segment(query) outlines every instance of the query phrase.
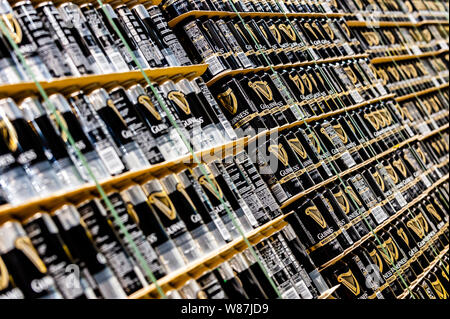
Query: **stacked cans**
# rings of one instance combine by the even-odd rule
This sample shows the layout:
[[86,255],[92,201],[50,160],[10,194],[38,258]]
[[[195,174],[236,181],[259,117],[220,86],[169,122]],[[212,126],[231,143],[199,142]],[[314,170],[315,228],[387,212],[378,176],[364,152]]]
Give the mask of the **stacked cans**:
[[[55,4],[49,1],[38,4],[35,8],[30,0],[20,1],[10,6],[7,0],[2,0],[0,4],[0,14],[9,34],[0,36],[0,62],[2,66],[0,73],[0,83],[14,83],[22,81],[31,81],[33,77],[39,80],[49,80],[60,77],[121,72],[142,68],[188,65],[192,64],[176,37],[168,27],[164,17],[157,6],[139,4],[129,8],[120,4],[114,8],[107,4],[100,8],[90,4],[77,5],[71,2],[67,2]],[[9,41],[10,39],[16,43],[32,73],[25,72]],[[110,17],[128,44],[122,42],[108,16]],[[127,44],[133,54],[128,50]]]

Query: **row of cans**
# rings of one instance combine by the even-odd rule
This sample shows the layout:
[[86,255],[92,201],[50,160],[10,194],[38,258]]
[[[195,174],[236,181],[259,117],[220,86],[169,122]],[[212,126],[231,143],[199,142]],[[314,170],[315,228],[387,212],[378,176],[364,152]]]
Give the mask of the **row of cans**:
[[[147,68],[190,65],[190,61],[175,35],[168,27],[165,19],[159,8],[151,4],[137,4],[130,8],[119,2],[114,8],[107,4],[100,8],[90,3],[78,5],[71,2],[55,4],[50,1],[38,3],[35,8],[30,0],[17,2],[11,7],[7,0],[2,0],[0,4],[0,16],[7,29],[9,35],[18,47],[26,62],[37,80],[49,80],[60,77],[121,72],[138,69],[138,67]],[[25,73],[5,34],[0,39],[0,62],[2,66],[0,73],[0,82],[9,83],[32,80],[31,75]],[[125,39],[126,43],[122,42],[121,37]],[[115,31],[119,29],[120,35]]]
[[448,91],[444,91],[440,92],[432,92],[428,94],[420,96],[418,99],[406,100],[400,103],[399,108],[408,122],[413,123],[410,125],[423,135],[429,133],[438,127],[445,124],[448,116],[449,100]]
[[[123,84],[111,83],[105,87],[92,86],[83,90],[78,87],[69,87],[63,94],[55,93],[49,95],[49,102],[41,103],[37,96],[25,96],[17,105],[12,98],[0,99],[0,116],[1,130],[0,147],[1,169],[0,186],[9,201],[14,204],[25,201],[36,195],[45,196],[63,188],[74,188],[91,179],[88,171],[77,154],[78,150],[84,156],[95,177],[100,180],[132,170],[142,169],[161,162],[175,159],[188,154],[191,147],[195,151],[209,148],[235,139],[236,135],[201,78],[197,78],[193,80],[181,79],[176,83],[168,80],[156,87],[146,86],[131,81]],[[159,101],[155,93],[163,98],[164,106]],[[68,128],[66,132],[57,124],[61,123]],[[69,141],[69,133],[73,141]],[[180,133],[184,135],[184,142]]]
[[418,60],[406,61],[398,61],[394,63],[390,62],[376,65],[377,73],[382,80],[383,78],[383,83],[391,92],[401,96],[428,89],[448,83],[449,79],[448,68],[448,54],[443,53],[437,56]]
[[336,2],[332,1],[324,1],[280,0],[236,0],[232,1],[224,0],[196,0],[192,1],[178,0],[166,0],[162,2],[162,8],[167,11],[169,18],[173,19],[179,15],[186,13],[193,10],[212,11],[244,12],[289,13],[320,13],[324,12],[331,13],[336,13],[338,9]]
[[[426,166],[430,161],[424,162],[423,168],[414,154],[424,154],[428,148],[424,151],[424,146],[417,144],[410,147],[404,147],[381,159],[371,167],[364,167],[342,178],[342,183],[329,184],[325,187],[319,189],[311,195],[303,198],[289,205],[289,210],[293,210],[294,214],[286,218],[296,231],[316,264],[321,266],[339,255],[399,211],[415,198],[428,189],[431,185],[448,172],[448,163],[443,166]],[[441,156],[435,165],[449,158],[442,152]]]
[[287,18],[255,18],[247,17],[242,20],[238,18],[188,18],[176,26],[174,30],[194,63],[209,63],[208,72],[205,76],[207,80],[225,71],[250,68],[292,64],[329,58],[336,58],[363,53],[352,31],[348,28],[344,19]]
[[408,298],[421,299],[448,299],[448,255],[438,257],[449,243],[448,221],[449,219],[448,212],[445,208],[448,203],[448,183],[434,190],[422,200],[377,233],[379,240],[369,238],[360,246],[334,264],[321,272],[328,284],[333,286],[340,284],[336,292],[336,297],[342,299],[394,299],[409,291],[409,287],[425,272],[434,261],[438,261],[430,270],[430,271],[412,291]]
[[[77,206],[66,205],[50,214],[43,212],[36,214],[24,221],[23,228],[16,222],[7,222],[0,229],[2,245],[2,258],[14,281],[2,290],[4,298],[24,296],[30,298],[55,298],[61,295],[65,298],[121,298],[139,290],[149,283],[149,278],[144,265],[139,263],[142,257],[157,279],[178,269],[240,236],[241,231],[249,231],[282,214],[280,208],[246,154],[242,152],[234,158],[228,158],[222,162],[216,160],[205,166],[204,171],[199,167],[166,176],[160,180],[153,179],[142,186],[134,185],[119,193],[107,194],[118,216],[117,220],[103,200],[88,200]],[[233,272],[230,267],[245,276],[253,275],[245,280],[250,282],[258,277],[257,284],[242,295],[250,298],[275,297],[276,293],[258,266],[254,255],[245,252],[220,266],[215,277],[210,274],[204,275],[196,282],[192,281],[178,293],[172,292],[170,297],[189,296],[193,298],[201,295],[192,295],[192,291],[205,292],[204,285],[209,286],[221,276],[224,283],[233,279]],[[24,269],[38,262],[25,263],[19,267],[14,263],[20,258],[28,257],[21,247],[7,244],[22,241],[27,242],[34,259],[40,262],[40,272]],[[225,289],[226,293],[219,293],[216,286],[205,290],[217,292],[207,297],[231,296],[237,283]],[[38,292],[35,288],[35,280],[44,280],[52,287]],[[137,257],[129,240],[135,242],[141,257]],[[314,265],[307,265],[309,271],[317,275]],[[120,225],[124,226],[132,239],[128,239]],[[77,274],[71,274],[72,267],[79,270]],[[305,282],[311,283],[309,277],[304,277]],[[81,289],[74,290],[74,285]],[[321,286],[321,291],[328,289]]]
[[263,129],[268,129],[298,122],[311,117],[328,113],[386,95],[386,91],[372,72],[367,60],[362,59],[355,61],[346,61],[338,63],[328,63],[315,66],[289,68],[279,72],[272,73],[263,71],[236,76],[230,79],[225,78],[211,85],[211,91],[224,109],[224,113],[235,130],[238,130],[238,135],[253,135]]
[[375,28],[362,27],[353,29],[365,52],[370,54],[370,58],[377,57],[420,54],[428,52],[438,51],[442,48],[443,43],[448,36],[444,31],[440,32],[435,26],[423,26],[419,28],[413,27],[401,27],[397,28],[387,27]]

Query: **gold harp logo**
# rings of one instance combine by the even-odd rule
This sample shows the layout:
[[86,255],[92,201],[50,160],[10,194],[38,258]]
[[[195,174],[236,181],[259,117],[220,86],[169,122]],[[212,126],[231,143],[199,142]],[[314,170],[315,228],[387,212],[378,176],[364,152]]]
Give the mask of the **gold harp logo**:
[[338,282],[342,283],[345,287],[351,291],[354,295],[359,295],[360,293],[360,288],[359,284],[350,269],[348,272],[342,274],[337,277]]
[[314,147],[315,147],[319,155],[321,152],[321,148],[320,144],[317,139],[317,138],[314,133],[310,133],[312,134],[307,134],[307,135],[312,143]]
[[185,93],[183,93],[179,91],[173,91],[168,94],[169,101],[170,100],[176,104],[184,113],[188,115],[191,114],[189,104],[184,94]]
[[427,211],[433,215],[438,221],[441,221],[442,219],[440,215],[438,214],[436,210],[432,204],[428,204],[427,206],[426,204]]
[[416,153],[417,153],[424,164],[428,163],[427,162],[425,155],[420,147],[417,147],[416,149]]
[[397,82],[398,81],[400,80],[400,75],[397,69],[393,67],[388,67],[387,71],[393,75]]
[[114,113],[117,117],[122,123],[126,128],[127,124],[126,122],[115,106],[114,101],[113,103],[112,99],[108,99],[107,101],[107,105]]
[[199,178],[199,183],[203,186],[212,194],[219,200],[222,198],[223,198],[222,191],[217,182],[212,175],[210,175],[208,176],[211,181],[212,181],[213,185],[210,184],[207,179],[204,175]]
[[126,205],[127,211],[128,213],[135,222],[139,225],[140,221],[138,216],[136,212],[132,203],[127,203]]
[[402,228],[398,229],[397,232],[398,236],[408,245],[409,248],[409,240],[407,235],[406,234],[405,230]]
[[277,144],[279,145],[270,145],[268,148],[269,152],[273,153],[285,167],[286,166],[288,165],[288,157],[287,153],[281,144]]
[[289,75],[289,77],[294,83],[300,91],[302,93],[300,94],[305,94],[305,88],[303,83],[300,79],[299,75],[294,76]]
[[426,42],[430,42],[432,38],[430,31],[426,29],[424,29],[422,33],[424,38]]
[[282,30],[292,41],[296,41],[296,36],[295,32],[292,27],[291,25],[280,24],[279,26],[280,30]]
[[325,38],[320,29],[316,23],[313,23],[312,25],[315,30],[317,30],[317,33],[321,36],[319,37],[323,39],[324,38]]
[[395,44],[395,38],[391,31],[384,30],[383,32],[388,39],[391,43],[391,44]]
[[229,88],[225,92],[218,94],[218,98],[221,103],[230,113],[234,115],[237,111],[237,106],[238,106],[236,97],[231,88]]
[[273,35],[276,39],[278,43],[281,43],[282,40],[281,35],[279,31],[276,27],[275,25],[271,25],[269,28],[269,29],[272,33]]
[[318,210],[316,206],[313,206],[306,208],[305,212],[307,216],[311,217],[313,220],[323,228],[326,228],[327,226],[326,222],[323,217],[319,210]]
[[316,34],[312,28],[311,27],[309,23],[305,23],[304,26],[304,27],[310,31],[314,36],[317,41],[318,38]]
[[352,67],[345,67],[344,70],[348,76],[351,80],[353,84],[356,84],[357,82],[357,77],[351,68]]
[[288,140],[289,144],[292,148],[302,159],[306,159],[307,155],[307,154],[301,143],[297,138],[293,138]]
[[416,218],[410,219],[412,220],[407,221],[407,225],[419,238],[423,238],[425,234],[425,232],[422,226],[418,221]]
[[339,125],[334,125],[333,127],[336,132],[338,136],[343,142],[345,145],[348,141],[348,137],[346,133],[342,127],[341,124],[337,124]]
[[138,97],[138,102],[144,106],[158,121],[161,121],[161,116],[157,109],[156,109],[149,96],[143,95],[142,95]]
[[382,115],[380,111],[375,111],[372,113],[373,115],[381,126],[383,128],[385,128],[387,124],[384,117]]
[[391,125],[392,121],[392,117],[390,112],[386,109],[383,109],[378,111],[380,116],[382,117],[384,121],[387,125]]
[[371,114],[364,114],[364,118],[376,129],[374,130],[379,130],[380,126],[379,122],[373,114],[374,113],[369,113]]
[[333,40],[335,39],[335,35],[333,31],[329,25],[327,24],[329,23],[325,23],[323,26],[324,29],[330,37],[332,41]]
[[436,276],[436,281],[432,282],[431,283],[431,284],[436,292],[439,298],[442,299],[448,299],[449,296],[447,292],[438,278]]
[[151,193],[148,199],[149,203],[155,206],[156,207],[165,215],[171,220],[175,219],[176,217],[176,210],[172,202],[168,196],[164,191],[159,192]]
[[27,237],[21,237],[16,239],[15,243],[15,247],[23,253],[33,264],[38,270],[40,272],[44,274],[48,271],[45,265],[39,256],[32,244],[30,239]]
[[4,263],[1,257],[0,258],[0,291],[1,291],[7,288],[9,283],[9,274],[5,264]]
[[372,173],[372,175],[376,182],[380,187],[380,188],[384,193],[385,189],[385,184],[383,179],[380,175],[378,171],[374,172],[376,173]]
[[15,17],[10,13],[1,16],[2,19],[7,28],[7,30],[9,34],[15,43],[18,44],[22,41],[23,36],[21,28],[19,23]]
[[[449,273],[449,264],[447,263],[445,267],[444,265],[444,269],[447,271],[442,270],[441,274],[442,274],[443,277],[446,278],[447,281],[449,281],[449,278],[447,274]],[[446,263],[444,262],[443,262],[444,264]]]
[[407,173],[406,168],[402,160],[400,158],[399,160],[395,160],[393,161],[393,165],[399,170],[401,174],[405,177],[407,176]]
[[246,23],[245,26],[246,24],[246,28],[247,32],[249,32],[254,39],[258,39],[257,38],[253,31],[249,25],[249,24]]
[[346,215],[347,214],[350,212],[350,205],[346,197],[341,190],[338,192],[333,194],[337,201],[340,206]]
[[267,34],[262,26],[259,27],[259,28],[261,32],[266,39],[268,38]]
[[440,146],[439,146],[437,142],[432,142],[431,144],[434,149],[435,149],[436,153],[438,153],[438,154],[442,152],[442,150]]
[[[68,141],[68,137],[65,131],[61,130],[60,125],[59,126],[57,119],[56,121],[56,117],[53,112],[50,115],[50,119],[54,122],[60,133],[60,135],[64,142],[66,142]],[[55,113],[59,115],[58,116],[60,120],[64,127],[68,128],[69,127],[67,124],[67,123],[59,110],[55,110]]]
[[358,205],[359,206],[361,207],[362,205],[361,201],[359,200],[351,186],[346,186],[346,191],[351,197]]
[[253,89],[258,95],[261,99],[265,100],[261,97],[261,95],[264,96],[265,99],[269,101],[272,101],[273,97],[273,94],[271,90],[266,81],[255,81],[253,82],[248,82],[249,87]]
[[310,92],[312,92],[312,84],[309,77],[308,78],[307,74],[305,74],[301,76],[301,79],[305,82],[307,87]]
[[182,183],[177,183],[176,186],[177,191],[181,193],[183,196],[189,203],[195,212],[197,210],[194,204],[191,199],[187,193],[185,189],[181,184]]
[[383,85],[386,85],[388,82],[389,78],[386,72],[385,71],[385,70],[380,69],[376,71],[376,73],[379,77],[380,78],[383,80]]
[[376,249],[375,249],[370,252],[369,251],[369,255],[374,263],[378,266],[380,272],[382,273],[383,271],[383,263],[380,256],[377,251]]
[[398,176],[395,171],[391,165],[387,165],[389,166],[385,166],[385,168],[387,172],[394,182],[394,184],[397,184],[399,180]]
[[344,31],[349,39],[350,37],[351,39],[351,34],[349,29],[347,25],[345,24],[347,23],[341,23],[341,26]]
[[413,12],[413,8],[410,2],[411,1],[405,1],[404,3],[409,13]]
[[14,127],[10,121],[6,117],[4,118],[0,118],[0,136],[4,141],[6,145],[11,152],[15,152],[17,150],[18,146],[18,136],[16,131]]

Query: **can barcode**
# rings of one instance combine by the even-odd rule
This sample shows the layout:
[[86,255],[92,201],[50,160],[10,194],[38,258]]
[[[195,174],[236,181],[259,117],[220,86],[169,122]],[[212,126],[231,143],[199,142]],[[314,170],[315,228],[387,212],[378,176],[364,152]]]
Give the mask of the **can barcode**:
[[377,206],[372,209],[372,214],[377,222],[379,224],[380,224],[389,217],[387,215],[384,211],[381,206]]
[[403,207],[407,205],[407,203],[402,194],[398,192],[398,193],[395,194],[395,198],[402,208]]
[[212,56],[206,59],[205,58],[205,63],[209,64],[209,67],[208,67],[212,75],[214,76],[225,70],[225,69],[220,62],[220,61],[217,56]]
[[118,174],[122,172],[125,168],[120,158],[113,147],[108,147],[98,151],[98,153],[100,157],[110,173],[111,174]]
[[285,202],[288,198],[287,194],[285,192],[280,184],[274,184],[276,185],[272,185],[271,190],[273,194],[278,201],[280,203],[281,203]]
[[302,299],[313,299],[313,295],[311,293],[303,280],[301,280],[295,284],[299,293]]
[[282,292],[281,295],[283,299],[300,299],[300,297],[297,292],[294,288],[291,288],[286,291]]
[[350,168],[356,165],[356,163],[353,158],[348,151],[347,151],[343,153],[341,157],[347,167]]
[[126,72],[130,70],[127,64],[119,52],[115,52],[114,50],[108,50],[107,53],[110,59],[116,70],[116,71],[121,72]]
[[240,52],[236,54],[238,55],[237,56],[242,65],[246,68],[249,68],[253,66],[253,65],[244,52]]

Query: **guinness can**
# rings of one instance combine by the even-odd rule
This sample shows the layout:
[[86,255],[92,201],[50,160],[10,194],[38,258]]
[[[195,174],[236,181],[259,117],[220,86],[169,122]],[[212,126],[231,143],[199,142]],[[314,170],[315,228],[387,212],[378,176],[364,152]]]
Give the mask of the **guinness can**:
[[66,247],[59,234],[59,230],[49,214],[42,212],[35,214],[24,222],[24,227],[31,241],[40,257],[48,269],[49,273],[54,279],[58,288],[65,299],[80,299],[95,298],[95,294],[81,274],[76,275],[75,271],[73,262],[66,252]]
[[16,286],[12,280],[12,278],[9,273],[4,262],[3,261],[0,256],[0,266],[2,270],[2,275],[6,276],[6,280],[3,281],[1,286],[0,287],[0,300],[5,299],[24,299],[25,297],[22,291]]
[[247,205],[254,218],[256,222],[255,226],[260,226],[264,224],[270,220],[269,214],[266,211],[262,203],[256,194],[256,188],[246,175],[241,169],[238,164],[234,161],[232,156],[230,156],[225,158],[222,162],[232,182],[235,186],[240,195]]
[[5,128],[6,136],[5,142],[7,147],[15,158],[17,162],[25,168],[33,186],[39,196],[45,196],[57,191],[62,187],[51,165],[47,158],[41,141],[36,133],[23,117],[23,113],[19,109],[14,101],[10,98],[0,99],[0,116],[4,117],[1,121]]
[[93,62],[93,58],[88,49],[81,40],[81,38],[77,32],[76,29],[67,27],[67,23],[62,18],[58,10],[52,2],[43,2],[38,5],[36,9],[42,22],[53,38],[54,41],[60,45],[65,61],[69,66],[73,75],[77,75],[92,74],[94,69],[91,65]]
[[143,288],[147,283],[141,271],[131,258],[122,245],[119,238],[111,226],[109,222],[105,211],[97,199],[83,202],[77,209],[86,228],[90,232],[92,240],[97,248],[104,256],[118,280],[125,293],[129,295]]
[[[251,160],[248,154],[244,151],[237,154],[234,159],[235,162],[238,166],[241,172],[246,178],[255,188],[255,193],[262,204],[270,219],[274,219],[282,214],[280,207],[276,200],[274,196],[263,179],[258,170]],[[226,164],[226,159],[224,161]]]
[[191,235],[188,231],[186,225],[183,220],[181,220],[177,214],[177,211],[172,201],[167,194],[160,182],[155,179],[153,179],[143,185],[143,189],[146,193],[148,202],[151,208],[163,225],[167,234],[173,241],[182,254],[186,262],[190,262],[199,258],[200,256],[198,244],[194,241]]
[[77,5],[71,2],[63,2],[58,8],[64,22],[69,25],[73,25],[76,29],[83,42],[89,50],[91,58],[91,66],[95,74],[107,74],[116,71],[114,67],[110,62],[98,42],[95,36],[92,32],[88,23]]
[[111,33],[101,16],[95,8],[93,4],[89,3],[80,4],[80,9],[90,28],[98,41],[98,43],[109,59],[117,72],[125,72],[136,68],[136,66],[132,60],[128,52],[126,52],[125,44],[121,43],[116,43],[115,38],[119,36]]
[[236,79],[231,79],[223,84],[216,85],[213,89],[214,94],[221,105],[224,109],[224,113],[234,129],[238,137],[243,137],[247,135],[253,136],[263,130],[267,129],[258,112],[252,100],[249,98]]
[[31,180],[24,168],[16,158],[13,153],[17,150],[18,146],[17,133],[9,120],[0,109],[0,126],[4,133],[0,138],[0,187],[1,195],[3,195],[8,202],[14,205],[28,200],[37,195],[32,185]]
[[367,291],[365,284],[365,279],[359,268],[352,263],[350,265],[344,261],[340,260],[334,266],[332,271],[330,275],[332,279],[333,284],[340,284],[339,288],[337,289],[336,293],[340,298],[348,300],[357,299],[368,299],[369,295],[372,291],[371,290]]
[[224,226],[219,215],[215,211],[207,196],[200,185],[194,177],[189,169],[185,169],[177,174],[178,179],[190,199],[194,205],[198,213],[211,234],[213,235],[218,245],[220,246],[231,240],[231,236]]
[[48,274],[48,270],[44,263],[39,256],[26,233],[18,221],[9,221],[0,226],[0,256],[18,288],[23,292],[25,298],[38,299],[62,299],[62,296],[57,287],[52,277]]
[[185,264],[184,260],[181,254],[167,234],[159,219],[155,214],[150,207],[145,194],[140,186],[134,185],[121,192],[122,197],[126,203],[128,212],[133,219],[137,224],[145,236],[147,240],[152,246],[157,254],[158,258],[166,273],[170,273],[179,269]]
[[29,96],[22,100],[19,106],[23,113],[25,118],[32,126],[39,136],[45,150],[49,150],[51,152],[46,152],[47,157],[50,161],[63,188],[71,189],[80,186],[83,181],[78,171],[74,165],[66,148],[66,143],[57,132],[55,125],[48,116],[40,102],[36,96]]
[[106,126],[88,99],[84,92],[75,88],[75,91],[69,95],[68,100],[77,116],[77,117],[90,140],[107,169],[110,175],[117,175],[127,171],[127,169],[121,159],[119,153],[119,151],[107,129]]
[[161,179],[161,183],[164,187],[169,197],[178,211],[177,212],[180,219],[184,221],[186,227],[205,255],[206,254],[212,252],[218,245],[206,226],[205,225],[201,215],[198,212],[196,207],[180,182],[173,173]]
[[[75,142],[75,147],[71,145],[66,139],[65,135],[58,124],[58,130],[60,135],[66,143],[71,158],[82,177],[85,181],[89,181],[91,179],[86,169],[82,163],[81,159],[78,158],[76,148],[84,155],[89,166],[95,177],[100,180],[110,177],[109,173],[91,141],[83,129],[78,119],[72,111],[70,106],[66,99],[59,93],[56,93],[49,96],[49,100],[56,109],[56,111],[60,114],[60,118],[66,126]],[[52,120],[57,121],[53,117]]]
[[134,132],[130,130],[125,120],[119,112],[110,96],[105,89],[99,88],[92,91],[88,96],[95,112],[96,112],[106,125],[107,128],[116,145],[120,151],[122,161],[128,170],[136,170],[148,167],[150,164],[145,156],[143,152],[133,138]]
[[133,38],[144,58],[148,64],[151,68],[158,67],[168,66],[167,60],[163,55],[155,43],[151,38],[148,33],[142,21],[138,19],[128,7],[123,4],[119,4],[115,9],[118,15],[123,27]]
[[95,293],[100,295],[104,298],[111,299],[125,299],[127,296],[111,269],[107,264],[107,261],[104,255],[98,251],[89,237],[89,235],[80,223],[81,218],[75,207],[71,205],[65,205],[52,213],[53,219],[59,230],[63,241],[67,246],[73,260],[80,268],[81,272],[86,279],[89,285],[93,288]]

